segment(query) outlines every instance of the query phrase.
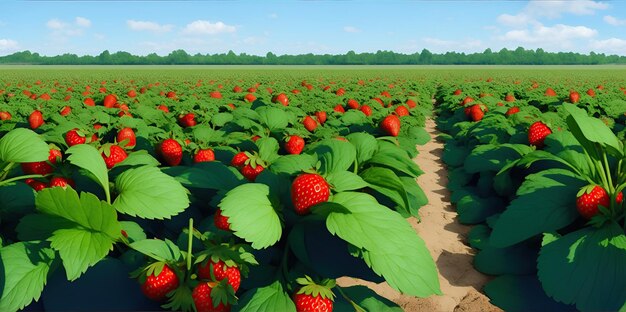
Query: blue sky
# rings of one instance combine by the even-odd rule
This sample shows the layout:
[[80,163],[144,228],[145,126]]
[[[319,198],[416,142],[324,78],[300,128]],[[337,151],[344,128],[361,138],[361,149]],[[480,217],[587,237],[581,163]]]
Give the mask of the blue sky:
[[369,52],[388,50],[411,54],[424,48],[434,52],[479,52],[489,48],[495,51],[505,48],[514,49],[520,46],[533,49],[542,48],[547,51],[570,51],[586,53],[593,52],[626,55],[626,1],[602,1],[580,0],[556,1],[543,0],[529,1],[464,1],[384,1],[362,0],[330,1],[93,1],[51,1],[3,0],[0,18],[0,56],[27,49],[47,56],[68,53],[96,55],[105,50],[112,52],[123,51],[141,55],[152,53],[163,55],[177,49],[183,49],[190,53],[224,53],[230,50],[240,53],[264,55],[269,51],[279,54],[324,53]]

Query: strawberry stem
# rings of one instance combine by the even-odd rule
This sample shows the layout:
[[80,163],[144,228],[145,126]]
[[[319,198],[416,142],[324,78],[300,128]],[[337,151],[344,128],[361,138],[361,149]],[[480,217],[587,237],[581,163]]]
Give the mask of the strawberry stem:
[[2,181],[6,178],[10,171],[13,167],[15,163],[14,162],[10,162],[3,168],[2,175],[0,178],[0,181]]
[[188,241],[187,252],[187,264],[186,262],[188,272],[191,271],[192,253],[192,242],[194,229],[193,228],[193,218],[190,218],[189,221]]
[[41,178],[46,177],[43,175],[34,174],[32,175],[26,175],[22,176],[14,177],[10,179],[5,180],[1,180],[0,185],[0,186],[8,184],[15,181],[23,180],[31,178]]
[[613,184],[611,172],[608,160],[606,151],[602,150],[604,165],[604,173],[606,176],[608,180],[608,187],[609,189],[607,191],[612,194],[613,194],[615,190]]
[[364,309],[352,300],[342,291],[341,287],[336,287],[336,288],[345,300],[349,302],[357,312],[366,312],[366,310]]

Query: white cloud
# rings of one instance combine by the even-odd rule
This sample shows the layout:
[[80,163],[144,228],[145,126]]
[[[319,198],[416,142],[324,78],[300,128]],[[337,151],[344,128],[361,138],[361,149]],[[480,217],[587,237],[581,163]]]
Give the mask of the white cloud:
[[597,52],[605,52],[619,54],[623,55],[626,48],[626,40],[617,38],[611,38],[604,40],[591,40],[590,45],[591,49]]
[[223,33],[233,33],[237,31],[235,26],[228,25],[220,21],[213,23],[209,21],[203,20],[198,20],[191,23],[187,24],[182,33],[189,34],[204,34],[213,35]]
[[8,53],[13,52],[18,50],[19,46],[17,42],[13,40],[7,39],[0,39],[0,53]]
[[604,16],[603,20],[607,23],[614,26],[621,26],[626,25],[626,19],[619,19],[615,17],[608,15],[606,16]]
[[[86,27],[79,25],[79,18],[76,18],[77,27],[58,19],[51,19],[46,23],[46,27],[52,31],[52,36],[58,37],[79,36],[83,34],[83,30],[79,26]],[[91,22],[85,19],[84,21],[80,21],[84,24],[87,21]]]
[[584,15],[594,15],[596,11],[608,9],[609,5],[603,2],[588,0],[548,0],[531,0],[522,11],[515,15],[507,14],[502,14],[497,17],[497,20],[500,24],[511,27],[522,27],[526,25],[536,23],[543,18],[553,19],[561,17],[563,14]]
[[515,27],[519,27],[527,25],[529,23],[534,20],[534,19],[527,14],[525,13],[520,13],[516,15],[503,14],[497,17],[497,21],[501,24],[506,26]]
[[597,30],[582,26],[572,26],[560,24],[550,27],[538,24],[531,29],[515,30],[508,31],[498,39],[508,41],[513,41],[523,43],[562,43],[574,39],[592,38],[598,34]]
[[56,30],[61,30],[69,26],[69,25],[57,19],[50,19],[46,24],[46,25],[49,29]]
[[131,30],[136,31],[150,31],[156,33],[163,33],[171,31],[174,27],[174,25],[167,24],[163,25],[153,22],[147,21],[127,20],[127,25]]
[[92,24],[91,20],[88,19],[83,17],[76,17],[75,20],[75,24],[81,27],[85,27],[87,28],[91,26]]
[[347,26],[343,27],[343,29],[344,32],[353,33],[358,33],[362,31],[358,28],[353,26]]

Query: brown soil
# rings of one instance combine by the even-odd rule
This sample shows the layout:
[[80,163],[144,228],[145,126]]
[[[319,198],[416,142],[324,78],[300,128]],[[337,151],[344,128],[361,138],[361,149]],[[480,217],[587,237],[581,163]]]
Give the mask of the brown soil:
[[443,151],[443,144],[435,139],[439,133],[433,120],[428,118],[425,129],[431,134],[431,141],[423,146],[418,146],[419,154],[415,161],[425,173],[418,178],[418,183],[427,196],[430,203],[420,209],[421,224],[414,218],[408,219],[412,226],[424,241],[438,267],[440,284],[443,295],[426,298],[417,298],[400,294],[386,283],[377,284],[349,277],[338,278],[338,284],[342,286],[363,285],[369,287],[382,296],[396,303],[406,311],[444,311],[467,312],[490,312],[503,311],[489,303],[488,298],[480,292],[482,288],[489,278],[474,269],[472,263],[474,251],[465,244],[470,227],[458,223],[456,210],[450,205],[450,194],[446,187],[448,181],[446,169],[441,159]]

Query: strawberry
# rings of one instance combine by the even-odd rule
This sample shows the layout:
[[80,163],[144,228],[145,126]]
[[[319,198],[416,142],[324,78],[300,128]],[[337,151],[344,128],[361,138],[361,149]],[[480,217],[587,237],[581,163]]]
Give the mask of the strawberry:
[[159,273],[157,269],[158,265],[151,265],[147,271],[146,278],[141,285],[141,289],[145,296],[153,300],[158,301],[165,299],[166,295],[177,288],[179,285],[179,279],[175,272],[167,265],[162,265],[162,269]]
[[217,228],[227,231],[230,231],[230,224],[228,221],[228,217],[222,215],[222,211],[218,208],[215,214],[214,215],[214,222]]
[[545,96],[554,97],[552,96],[557,96],[556,92],[551,88],[547,88],[544,94]]
[[469,116],[473,122],[481,121],[484,116],[484,112],[479,104],[477,104],[471,106],[469,112]]
[[71,147],[72,146],[80,144],[85,144],[86,142],[86,138],[84,134],[77,128],[74,128],[66,133],[65,137],[65,141],[67,145]]
[[406,105],[410,108],[414,108],[418,105],[417,104],[414,100],[410,99],[409,98],[406,102]]
[[341,104],[337,104],[334,108],[333,110],[336,112],[341,113],[345,113],[345,109],[344,108]]
[[165,113],[169,113],[169,110],[167,106],[163,105],[160,105],[156,108],[164,112]]
[[192,294],[192,298],[197,312],[226,312],[230,311],[230,307],[227,303],[221,302],[216,306],[214,305],[213,300],[211,296],[211,292],[213,291],[212,283],[208,282],[201,282],[193,289]]
[[206,162],[214,161],[215,159],[215,155],[213,150],[209,148],[207,149],[201,149],[196,152],[193,158],[193,162],[195,163]]
[[221,99],[222,97],[222,95],[220,91],[214,91],[210,92],[210,98]]
[[133,98],[137,96],[137,94],[135,90],[133,89],[132,89],[128,91],[127,94],[128,97]]
[[62,187],[64,188],[68,186],[75,187],[75,185],[74,181],[70,178],[58,176],[51,178],[49,183],[49,187]]
[[239,93],[243,92],[243,88],[241,88],[241,87],[237,85],[237,87],[236,85],[233,89],[233,92],[238,93]]
[[352,99],[349,99],[347,102],[347,106],[351,109],[358,109],[360,105],[359,104],[356,100]]
[[34,110],[29,116],[28,121],[31,129],[36,129],[41,126],[44,122],[43,116],[41,112],[38,110]]
[[116,140],[118,143],[122,143],[124,140],[128,140],[127,141],[123,146],[131,149],[135,147],[136,145],[136,137],[135,133],[132,128],[127,128],[122,129],[117,133]]
[[399,116],[406,116],[410,114],[406,106],[401,105],[397,107],[396,106],[395,113]]
[[168,93],[167,91],[166,97],[171,99],[175,99],[177,96],[177,94],[173,91],[169,91]]
[[179,116],[179,118],[178,120],[180,125],[184,127],[192,127],[196,125],[197,123],[195,119],[195,114],[193,113],[187,113],[187,114]]
[[327,113],[324,111],[319,111],[315,113],[317,120],[320,124],[324,124],[327,119]]
[[372,115],[372,108],[368,105],[363,105],[360,107],[360,111],[361,111],[368,117]]
[[518,113],[520,111],[519,107],[515,106],[510,108],[509,108],[505,114],[507,116],[508,116]]
[[303,138],[297,135],[293,135],[288,138],[288,140],[285,145],[285,149],[287,153],[296,155],[301,153],[305,145],[305,142]]
[[106,144],[103,148],[101,155],[103,158],[108,169],[114,168],[112,167],[121,162],[127,158],[127,154],[124,149],[117,145],[110,145]]
[[5,111],[1,111],[3,112],[0,112],[0,121],[10,120],[12,117],[10,113]]
[[64,106],[64,108],[60,111],[60,115],[62,116],[66,116],[70,114],[71,112],[71,107],[69,106]]
[[250,181],[254,182],[257,176],[265,169],[262,165],[258,164],[257,163],[255,167],[253,167],[249,164],[247,164],[241,169],[241,173]]
[[329,185],[323,177],[317,174],[310,173],[306,173],[298,176],[293,182],[291,188],[291,196],[294,207],[297,214],[304,215],[308,214],[310,211],[310,207],[320,203],[328,201],[330,194]]
[[279,103],[283,105],[284,106],[288,106],[289,102],[289,100],[285,93],[280,93],[272,98],[272,102],[275,103]]
[[233,288],[236,293],[239,288],[241,281],[241,276],[240,269],[235,265],[231,266],[227,266],[222,259],[216,262],[209,260],[202,264],[198,265],[197,271],[199,279],[204,279],[211,280],[211,272],[217,281],[223,280],[227,278],[229,283]]
[[331,290],[334,285],[334,281],[330,280],[325,281],[322,285],[316,284],[310,277],[306,276],[305,278],[298,278],[297,281],[300,285],[304,285],[293,295],[294,304],[295,302],[297,312],[331,312],[333,309],[334,294]]
[[166,163],[170,166],[176,166],[181,163],[183,154],[182,147],[176,140],[170,138],[165,140],[159,145],[158,150],[159,154],[162,156]]
[[117,98],[115,95],[111,94],[107,95],[106,95],[103,101],[103,106],[107,108],[113,108],[117,102]]
[[577,196],[576,205],[578,211],[584,218],[589,219],[596,215],[599,211],[598,206],[609,207],[610,196],[605,189],[597,185],[593,186],[593,189],[590,184],[589,186],[583,187]]
[[462,90],[460,89],[456,89],[453,93],[453,95],[460,95],[462,94]]
[[531,125],[528,132],[528,136],[529,144],[536,146],[540,148],[544,146],[544,141],[547,136],[552,133],[551,129],[545,124],[540,121],[537,121]]
[[244,98],[244,100],[250,103],[254,102],[257,98],[254,94],[250,93],[248,93]]
[[306,129],[311,132],[312,132],[316,129],[318,125],[316,121],[311,117],[310,116],[306,116],[303,121],[303,124]]
[[473,102],[475,100],[471,97],[467,96],[461,103],[462,106],[464,106],[469,103]]
[[596,94],[594,90],[592,89],[588,89],[586,93],[588,93],[586,94],[592,97],[595,97]]
[[249,156],[244,152],[239,152],[241,153],[236,154],[231,161],[231,165],[235,166],[236,167],[242,167],[246,164],[245,163],[249,158]]
[[576,103],[580,100],[580,95],[579,93],[575,91],[571,91],[569,95],[569,99],[571,103],[575,104]]
[[507,94],[505,97],[505,101],[508,102],[513,102],[515,101],[515,97],[511,94]]
[[401,125],[400,119],[395,115],[387,115],[380,123],[380,128],[386,135],[397,136],[399,135],[399,133]]
[[36,191],[38,192],[49,186],[46,183],[30,178],[25,180],[24,181],[24,182]]
[[24,163],[21,164],[22,170],[25,174],[37,174],[44,175],[52,173],[54,171],[54,167],[52,165],[56,164],[58,159],[62,157],[61,151],[57,149],[50,149],[49,154],[48,161]]

